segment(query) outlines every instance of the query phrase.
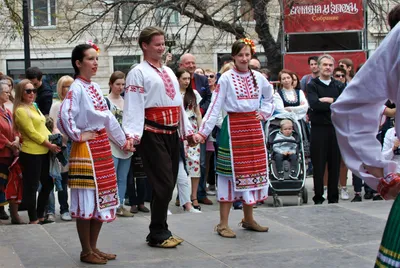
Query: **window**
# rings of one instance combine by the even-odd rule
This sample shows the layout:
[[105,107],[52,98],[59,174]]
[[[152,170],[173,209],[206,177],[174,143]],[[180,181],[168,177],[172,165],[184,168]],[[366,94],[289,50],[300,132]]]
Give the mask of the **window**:
[[56,0],[32,0],[30,1],[31,7],[31,26],[38,27],[42,27],[55,26],[56,24]]
[[245,0],[241,0],[243,1],[240,1],[240,11],[241,21],[248,22],[253,22],[254,20],[254,11],[252,7],[250,2]]
[[178,25],[180,20],[180,16],[179,12],[166,8],[157,8],[155,15],[156,24],[160,26],[165,25]]
[[137,6],[136,4],[132,3],[126,3],[115,9],[115,19],[116,23],[123,25],[127,25],[132,24],[137,17],[138,17]]
[[114,64],[113,62],[114,71],[121,71],[125,73],[126,74],[128,73],[133,65],[140,63],[140,56],[136,55],[132,55],[134,56],[114,56],[113,59]]

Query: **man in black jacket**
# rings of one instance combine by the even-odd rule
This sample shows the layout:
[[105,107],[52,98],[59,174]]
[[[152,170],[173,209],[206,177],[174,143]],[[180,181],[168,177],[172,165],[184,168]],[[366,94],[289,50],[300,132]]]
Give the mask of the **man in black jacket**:
[[318,65],[320,72],[319,76],[311,80],[307,87],[307,96],[310,108],[309,116],[311,123],[311,158],[314,171],[313,175],[314,181],[314,190],[315,194],[313,198],[315,204],[322,204],[324,200],[323,193],[323,178],[326,164],[328,164],[328,203],[337,203],[339,195],[338,186],[340,163],[340,152],[337,141],[335,130],[332,124],[331,117],[331,111],[330,106],[339,96],[342,92],[345,86],[344,84],[332,78],[334,66],[334,58],[327,54],[318,57]]
[[[211,92],[208,84],[208,80],[206,76],[200,75],[193,72],[197,69],[195,58],[192,54],[185,54],[181,56],[179,67],[187,70],[191,75],[191,83],[192,89],[197,90],[200,95],[201,95],[202,99],[200,103],[200,108],[203,118],[208,108],[211,102]],[[206,145],[201,143],[200,148],[200,161],[201,175],[197,195],[198,202],[208,205],[212,205],[214,203],[209,199],[207,198],[206,189],[205,173],[206,171]],[[193,203],[197,206],[196,202]]]
[[49,114],[52,103],[53,97],[53,91],[48,83],[42,79],[43,74],[42,74],[41,70],[37,67],[31,67],[26,70],[26,78],[30,80],[35,89],[37,89],[37,93],[35,102],[36,102],[40,110],[44,115],[48,115]]

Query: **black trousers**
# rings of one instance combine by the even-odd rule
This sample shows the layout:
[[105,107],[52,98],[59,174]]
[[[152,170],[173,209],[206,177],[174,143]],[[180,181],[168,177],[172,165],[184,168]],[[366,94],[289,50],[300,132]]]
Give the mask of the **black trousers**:
[[276,167],[278,172],[283,172],[283,162],[285,159],[289,160],[290,164],[290,172],[294,171],[297,172],[297,154],[285,155],[279,153],[275,153],[275,161]]
[[326,162],[328,165],[328,203],[337,203],[339,198],[338,183],[339,179],[340,161],[341,158],[334,127],[331,125],[312,125],[311,130],[311,157],[313,169],[314,190],[315,194],[313,198],[314,202],[318,203],[324,201],[323,194],[324,190],[323,187],[323,179]]
[[63,190],[62,191],[58,191],[58,199],[60,206],[60,214],[62,214],[66,212],[69,212],[68,197],[68,172],[63,172],[62,174],[61,172],[62,182],[62,186]]
[[[54,186],[53,180],[49,175],[49,154],[35,155],[22,152],[21,151],[19,160],[22,167],[23,183],[23,202],[27,208],[30,221],[35,221],[39,218],[44,217],[44,213],[46,205],[48,201],[50,192],[51,192]],[[39,180],[42,186],[42,187],[37,200],[36,199],[36,195],[39,185]]]
[[374,193],[378,193],[377,192],[368,186],[362,179],[357,176],[353,174],[353,183],[354,191],[357,192],[361,192],[363,184],[364,184],[364,189],[365,193],[370,192],[374,194]]
[[168,228],[167,217],[168,205],[171,200],[177,177],[179,164],[179,138],[177,133],[171,134],[159,134],[151,132],[145,130],[142,137],[141,142],[138,148],[143,162],[143,166],[149,182],[152,187],[151,212],[151,222],[149,227],[150,233],[147,237],[147,241],[154,243],[158,243],[167,239],[172,235]]

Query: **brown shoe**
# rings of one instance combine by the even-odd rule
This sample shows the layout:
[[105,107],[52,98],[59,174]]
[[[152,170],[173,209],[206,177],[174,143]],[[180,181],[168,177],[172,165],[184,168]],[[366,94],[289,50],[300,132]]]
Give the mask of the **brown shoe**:
[[116,254],[106,253],[103,252],[98,249],[96,249],[93,251],[101,257],[107,260],[115,260],[117,256]]
[[270,227],[265,227],[260,225],[255,221],[254,220],[251,224],[244,221],[244,219],[242,219],[242,220],[239,224],[239,225],[248,230],[251,230],[259,232],[268,232],[269,228]]
[[209,199],[206,197],[202,199],[198,199],[198,203],[201,203],[207,205],[213,205],[213,202]]
[[130,212],[134,214],[138,213],[139,211],[138,206],[136,205],[132,205],[134,206],[131,206]]
[[236,238],[236,234],[227,226],[223,226],[220,224],[219,224],[215,227],[215,231],[221,236],[227,238]]
[[159,243],[153,243],[149,241],[148,244],[148,245],[152,247],[165,248],[174,248],[179,244],[171,235],[171,237]]
[[103,258],[96,253],[95,252],[91,252],[89,253],[83,254],[81,253],[80,257],[80,261],[83,262],[93,264],[105,264],[107,263],[107,259]]

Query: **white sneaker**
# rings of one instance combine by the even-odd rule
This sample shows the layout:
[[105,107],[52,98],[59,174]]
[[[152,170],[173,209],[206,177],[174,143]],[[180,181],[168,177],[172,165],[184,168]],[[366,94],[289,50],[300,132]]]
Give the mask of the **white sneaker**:
[[69,212],[66,212],[60,215],[61,220],[66,221],[71,221],[72,219],[72,218]]
[[327,187],[325,185],[324,187],[324,191],[323,198],[326,199],[327,199],[328,193]]
[[216,192],[211,190],[209,190],[205,193],[209,196],[215,196],[216,194]]
[[172,215],[172,212],[168,209],[167,215]]
[[201,211],[196,209],[192,206],[190,210],[189,211],[185,210],[186,213],[203,213]]
[[349,198],[349,194],[346,187],[342,187],[344,188],[341,188],[341,199],[344,200],[348,200]]

